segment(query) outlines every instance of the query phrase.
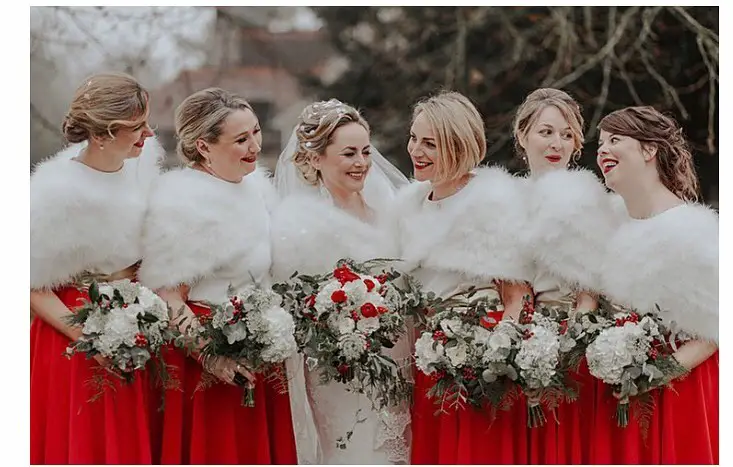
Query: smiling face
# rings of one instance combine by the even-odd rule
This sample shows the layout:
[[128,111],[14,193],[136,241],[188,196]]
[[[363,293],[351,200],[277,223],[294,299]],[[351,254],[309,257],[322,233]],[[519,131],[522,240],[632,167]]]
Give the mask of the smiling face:
[[655,171],[654,155],[656,151],[652,148],[644,148],[639,140],[626,136],[611,133],[602,129],[599,138],[599,146],[597,152],[597,163],[602,171],[607,186],[617,192],[619,188],[632,184],[639,183],[649,171]]
[[413,166],[414,174],[414,178],[418,181],[436,181],[437,166],[436,164],[439,159],[439,152],[436,143],[436,138],[432,128],[424,114],[421,113],[416,116],[410,129],[410,136],[407,147]]
[[111,153],[120,154],[125,154],[127,158],[136,158],[141,154],[146,139],[155,135],[148,124],[147,115],[145,119],[133,127],[122,127],[114,133],[114,138],[99,138],[100,142],[104,145],[105,149]]
[[339,127],[333,132],[330,143],[325,149],[322,154],[314,156],[311,163],[320,173],[321,178],[327,189],[332,192],[336,191],[350,193],[359,192],[363,189],[366,178],[371,166],[371,150],[369,133],[360,123],[352,122]]
[[559,109],[553,105],[547,105],[541,111],[535,121],[520,140],[520,144],[525,151],[530,169],[533,174],[539,174],[550,170],[567,168],[575,149],[575,139],[570,124]]
[[207,142],[200,138],[196,142],[196,146],[203,157],[208,161],[213,172],[222,179],[232,182],[240,182],[242,178],[255,170],[257,157],[261,151],[262,143],[262,136],[259,122],[255,114],[250,109],[235,109],[227,116],[221,124],[221,133],[215,143]]

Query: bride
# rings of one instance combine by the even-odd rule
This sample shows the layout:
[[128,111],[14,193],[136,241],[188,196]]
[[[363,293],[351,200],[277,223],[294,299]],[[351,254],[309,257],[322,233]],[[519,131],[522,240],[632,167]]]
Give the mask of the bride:
[[[395,246],[384,228],[380,228],[384,214],[399,187],[408,184],[407,179],[370,145],[369,126],[357,110],[335,99],[313,103],[304,109],[288,144],[277,162],[275,178],[277,190],[282,200],[272,219],[273,273],[276,280],[285,280],[295,271],[302,274],[321,274],[332,268],[339,259],[348,258],[360,261],[376,258],[395,257]],[[347,391],[342,383],[319,384],[318,370],[306,368],[299,354],[288,363],[292,411],[299,463],[340,464],[405,464],[409,462],[409,407],[375,412],[366,396]],[[409,361],[410,345],[405,339],[390,350],[390,357],[404,364]],[[337,447],[337,439],[352,429],[353,435],[344,450]]]

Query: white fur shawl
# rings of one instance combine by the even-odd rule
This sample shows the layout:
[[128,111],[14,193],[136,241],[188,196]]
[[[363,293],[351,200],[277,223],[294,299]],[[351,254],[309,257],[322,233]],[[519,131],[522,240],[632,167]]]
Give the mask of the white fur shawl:
[[396,224],[401,258],[406,262],[407,270],[420,267],[456,272],[482,280],[501,279],[530,281],[532,277],[531,259],[520,237],[521,230],[526,228],[527,218],[526,194],[521,181],[499,168],[480,168],[475,171],[475,176],[464,189],[449,198],[436,202],[426,201],[431,188],[429,182],[416,182],[402,189],[398,194],[391,217]]
[[110,173],[98,172],[72,159],[86,146],[82,143],[72,145],[37,165],[30,179],[30,283],[32,289],[50,289],[67,283],[77,274],[85,270],[94,270],[110,273],[123,269],[141,258],[140,241],[143,220],[151,187],[159,173],[159,165],[165,152],[155,138],[148,138],[139,158],[126,160],[120,172]]
[[652,310],[657,303],[670,321],[674,321],[685,331],[713,340],[718,341],[719,247],[718,216],[714,211],[701,205],[687,204],[669,210],[646,220],[628,220],[614,235],[609,245],[606,266],[603,270],[602,282],[604,290],[611,298],[623,304],[642,310]]
[[339,259],[350,258],[356,261],[363,261],[376,258],[396,258],[396,248],[393,241],[381,224],[373,225],[366,223],[337,207],[329,200],[315,194],[309,195],[290,196],[283,200],[274,214],[272,228],[273,262],[273,276],[278,280],[285,280],[295,271],[306,274],[317,274],[327,272]]
[[265,171],[259,169],[247,176],[238,184],[229,183],[194,169],[182,168],[164,174],[152,195],[143,235],[143,262],[138,273],[141,282],[150,288],[175,287],[182,284],[193,285],[201,279],[246,279],[250,275],[257,278],[267,273],[270,267],[269,218],[268,207],[274,209],[276,196]]
[[592,172],[585,170],[556,170],[535,178],[528,178],[530,220],[525,233],[528,247],[532,253],[537,271],[546,273],[555,278],[563,285],[578,290],[599,290],[600,273],[605,257],[605,249],[611,235],[622,219],[612,204],[612,195],[607,193],[603,185]]

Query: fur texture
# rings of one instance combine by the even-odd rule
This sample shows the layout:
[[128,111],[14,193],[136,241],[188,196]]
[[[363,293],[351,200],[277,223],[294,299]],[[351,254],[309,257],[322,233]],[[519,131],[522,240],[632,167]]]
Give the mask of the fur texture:
[[387,232],[378,225],[371,225],[364,222],[332,204],[330,200],[313,195],[290,196],[283,200],[273,217],[272,237],[273,251],[273,276],[278,280],[285,280],[295,271],[306,274],[322,273],[333,267],[339,259],[349,258],[360,261],[376,258],[395,257],[396,249]]
[[466,187],[455,195],[435,203],[425,200],[431,190],[429,182],[416,182],[402,189],[397,197],[391,217],[396,224],[400,255],[409,270],[419,266],[456,272],[481,280],[497,279],[530,281],[532,277],[531,259],[519,237],[519,233],[526,228],[527,221],[526,190],[522,190],[522,182],[500,168],[480,168]]
[[272,203],[267,190],[269,181],[265,173],[259,170],[245,177],[241,183],[233,184],[215,178],[205,173],[188,168],[184,168],[165,173],[161,178],[152,195],[148,214],[143,231],[143,262],[138,274],[142,283],[151,288],[172,288],[182,284],[193,285],[204,280],[221,282],[225,284],[246,281],[249,276],[257,278],[266,275],[271,265],[268,203]]
[[30,279],[32,289],[50,289],[66,284],[77,274],[85,270],[97,270],[107,273],[118,271],[138,261],[141,257],[140,242],[143,220],[151,187],[159,173],[159,164],[165,152],[154,138],[149,138],[139,158],[126,160],[120,172],[112,173],[98,172],[80,163],[71,160],[86,146],[82,143],[72,145],[37,165],[31,177],[30,202]]
[[600,286],[600,272],[605,256],[606,245],[615,228],[620,224],[621,219],[612,206],[611,196],[593,173],[586,170],[558,170],[528,180],[530,221],[525,232],[528,249],[532,252],[535,265],[539,271],[549,274],[565,286],[578,290],[598,290]]
[[606,266],[603,270],[602,282],[604,291],[613,299],[628,306],[643,310],[652,310],[657,303],[670,321],[675,321],[683,330],[714,341],[718,341],[719,249],[718,216],[714,211],[701,205],[687,204],[669,210],[650,219],[638,220],[629,219],[614,235],[607,251]]

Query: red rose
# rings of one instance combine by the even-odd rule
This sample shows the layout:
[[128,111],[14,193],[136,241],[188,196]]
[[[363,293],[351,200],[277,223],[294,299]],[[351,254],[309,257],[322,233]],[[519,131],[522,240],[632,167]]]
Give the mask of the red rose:
[[387,308],[382,306],[378,306],[380,307],[377,307],[377,311],[380,315],[383,314],[388,313],[390,310]]
[[361,276],[359,276],[349,269],[348,266],[342,266],[342,267],[335,269],[333,273],[335,278],[339,281],[342,286],[347,283],[355,280],[359,280]]
[[567,331],[568,327],[568,322],[567,320],[563,320],[560,325],[559,332],[560,335],[564,335]]
[[316,297],[314,295],[310,295],[312,296],[307,297],[305,301],[305,306],[309,308],[314,307],[316,301]]
[[331,300],[335,303],[344,303],[346,302],[348,298],[346,294],[343,290],[335,290],[337,291],[333,292],[331,296]]
[[387,274],[383,274],[376,276],[376,278],[380,284],[383,284],[387,282],[388,278]]
[[379,313],[376,307],[371,303],[366,303],[361,306],[361,314],[366,318],[378,317]]
[[373,281],[369,279],[365,279],[364,282],[365,286],[366,284],[367,292],[371,292],[374,289],[375,285]]
[[144,347],[148,345],[148,341],[144,334],[140,333],[138,333],[135,337],[135,345],[139,347]]

